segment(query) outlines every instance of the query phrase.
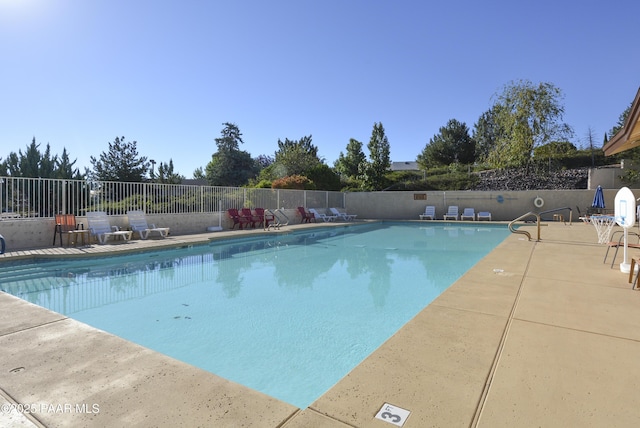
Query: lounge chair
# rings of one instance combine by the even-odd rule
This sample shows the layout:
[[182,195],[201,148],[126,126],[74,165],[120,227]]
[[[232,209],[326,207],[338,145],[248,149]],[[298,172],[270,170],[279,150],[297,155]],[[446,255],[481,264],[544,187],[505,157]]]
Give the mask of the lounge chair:
[[490,212],[482,211],[477,213],[477,220],[479,221],[484,219],[485,220],[491,221],[492,220]]
[[161,228],[157,227],[153,224],[149,225],[147,222],[146,217],[144,212],[140,210],[132,210],[127,212],[130,228],[133,233],[138,233],[141,239],[146,239],[152,233],[157,233],[161,238],[165,238],[169,233],[170,228]]
[[235,225],[239,225],[239,229],[243,229],[243,225],[252,223],[252,222],[251,218],[247,218],[246,216],[240,214],[237,209],[228,209],[227,211],[229,216],[232,220],[233,222],[232,229],[234,229]]
[[313,214],[316,219],[320,218],[321,219],[325,222],[329,222],[333,221],[338,217],[335,215],[328,215],[323,213],[319,213],[316,209],[310,208],[309,211],[312,215]]
[[95,211],[93,212],[87,212],[86,215],[88,224],[88,228],[91,236],[96,238],[98,242],[102,244],[106,243],[109,237],[114,237],[112,238],[120,237],[127,241],[131,239],[132,233],[131,231],[122,231],[116,226],[111,226],[106,212],[100,211]]
[[78,230],[84,230],[84,224],[77,224],[75,215],[71,214],[56,214],[55,217],[55,224],[53,241],[53,245],[55,246],[56,236],[59,236],[60,244],[62,247],[63,243],[63,236],[67,236],[67,246],[75,237],[75,235]]
[[253,214],[250,208],[242,208],[240,214],[246,218],[250,220],[248,224],[250,224],[252,228],[255,228],[256,223],[260,222],[260,218],[256,215]]
[[419,215],[420,219],[423,220],[429,219],[430,220],[435,220],[436,218],[436,213],[435,206],[426,206],[425,209],[424,213]]
[[447,212],[443,217],[444,220],[450,220],[448,219],[458,220],[458,206],[449,206]]
[[255,208],[254,210],[258,218],[258,222],[265,228],[267,228],[268,227],[270,223],[274,223],[275,221],[275,216],[272,214],[266,214],[264,208]]
[[341,212],[336,208],[329,208],[332,214],[333,215],[345,221],[354,221],[357,216],[358,215],[352,214],[348,214],[345,212]]
[[476,217],[474,208],[464,208],[463,212],[460,217],[460,220],[471,219],[469,220],[475,221]]
[[301,224],[302,223],[309,223],[313,220],[315,223],[316,219],[313,213],[309,212],[309,213],[306,211],[304,207],[297,207],[297,209],[300,214],[302,218]]

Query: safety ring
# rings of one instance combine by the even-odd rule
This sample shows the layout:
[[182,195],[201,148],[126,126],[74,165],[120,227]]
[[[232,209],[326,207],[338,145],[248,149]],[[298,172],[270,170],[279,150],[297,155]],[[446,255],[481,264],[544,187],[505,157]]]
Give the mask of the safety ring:
[[544,207],[543,206],[544,204],[544,200],[542,198],[538,197],[537,196],[534,200],[534,205],[538,208]]

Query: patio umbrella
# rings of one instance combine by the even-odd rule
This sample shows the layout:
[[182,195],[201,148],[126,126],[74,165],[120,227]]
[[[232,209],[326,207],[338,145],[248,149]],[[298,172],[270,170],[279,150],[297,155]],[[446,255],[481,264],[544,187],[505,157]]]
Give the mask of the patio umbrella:
[[592,207],[598,209],[603,209],[605,208],[605,204],[604,200],[603,191],[600,185],[599,184],[595,192],[594,198],[592,203]]

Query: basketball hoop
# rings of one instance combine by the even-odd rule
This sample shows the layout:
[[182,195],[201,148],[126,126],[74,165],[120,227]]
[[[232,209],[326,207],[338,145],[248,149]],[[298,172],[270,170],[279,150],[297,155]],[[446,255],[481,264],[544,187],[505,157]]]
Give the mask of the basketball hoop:
[[598,215],[589,217],[589,221],[595,228],[597,233],[598,239],[598,244],[604,244],[609,242],[611,231],[613,227],[616,222],[614,216]]

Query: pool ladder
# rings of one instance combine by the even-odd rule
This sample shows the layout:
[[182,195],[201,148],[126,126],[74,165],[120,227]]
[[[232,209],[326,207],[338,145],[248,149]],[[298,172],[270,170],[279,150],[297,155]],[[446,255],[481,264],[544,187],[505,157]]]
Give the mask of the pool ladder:
[[[284,210],[278,209],[275,210],[267,209],[267,212],[274,216],[274,222],[265,227],[263,223],[263,230],[269,230],[273,227],[275,229],[280,229],[281,226],[285,226],[289,224],[289,219],[284,212]],[[283,217],[284,219],[286,221],[283,221]],[[265,222],[266,224],[266,219]]]

